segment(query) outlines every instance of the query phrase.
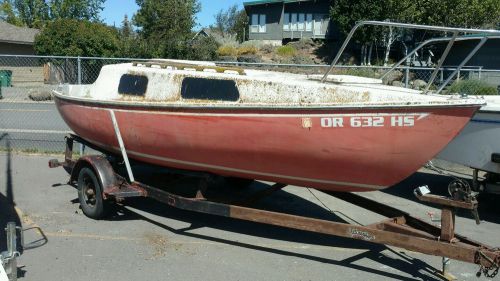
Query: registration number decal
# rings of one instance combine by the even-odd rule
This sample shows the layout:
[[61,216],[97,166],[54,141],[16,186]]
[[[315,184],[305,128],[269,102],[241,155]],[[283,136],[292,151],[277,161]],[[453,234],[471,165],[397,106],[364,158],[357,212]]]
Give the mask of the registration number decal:
[[428,116],[428,113],[414,113],[412,114],[384,114],[362,115],[333,115],[330,117],[321,117],[320,120],[321,127],[326,128],[338,128],[349,127],[356,128],[379,127],[415,127],[416,122]]

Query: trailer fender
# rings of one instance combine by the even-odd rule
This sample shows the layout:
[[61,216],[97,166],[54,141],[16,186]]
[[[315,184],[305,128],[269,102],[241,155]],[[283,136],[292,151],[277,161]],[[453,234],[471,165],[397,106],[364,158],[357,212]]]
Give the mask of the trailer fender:
[[112,188],[117,186],[117,181],[114,170],[110,163],[105,157],[98,155],[88,155],[80,158],[75,165],[71,172],[71,182],[77,181],[80,170],[84,167],[90,167],[95,171],[102,186],[103,194],[104,198],[106,199],[107,190],[111,190]]

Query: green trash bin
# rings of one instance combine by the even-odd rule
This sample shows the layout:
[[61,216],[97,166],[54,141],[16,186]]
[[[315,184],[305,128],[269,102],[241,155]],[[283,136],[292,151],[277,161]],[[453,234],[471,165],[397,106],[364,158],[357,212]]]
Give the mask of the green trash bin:
[[12,71],[10,70],[0,70],[0,87],[11,87],[12,81]]

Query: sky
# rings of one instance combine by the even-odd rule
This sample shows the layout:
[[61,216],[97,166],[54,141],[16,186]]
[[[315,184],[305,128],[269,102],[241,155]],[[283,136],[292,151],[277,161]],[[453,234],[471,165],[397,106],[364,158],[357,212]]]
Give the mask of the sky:
[[[135,0],[106,0],[104,9],[101,13],[101,16],[107,25],[113,25],[120,26],[125,14],[131,19],[133,15],[138,9]],[[202,6],[201,11],[197,16],[197,21],[198,25],[195,29],[208,26],[214,23],[214,15],[221,9],[227,9],[230,5],[238,4],[241,9],[243,0],[199,0]]]

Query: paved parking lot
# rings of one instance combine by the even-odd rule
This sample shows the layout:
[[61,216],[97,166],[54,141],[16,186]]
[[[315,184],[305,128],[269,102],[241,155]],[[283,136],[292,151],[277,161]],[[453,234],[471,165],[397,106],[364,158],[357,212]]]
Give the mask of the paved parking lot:
[[[73,187],[66,185],[67,175],[63,169],[48,169],[49,156],[35,156],[0,153],[0,221],[2,229],[6,220],[19,220],[26,229],[26,242],[35,242],[39,247],[24,252],[18,263],[20,280],[277,280],[441,280],[432,275],[433,267],[440,267],[441,259],[403,250],[346,239],[292,230],[177,210],[148,199],[131,200],[107,220],[95,221],[84,216],[79,208],[76,191]],[[260,208],[354,223],[369,223],[381,218],[376,215],[315,190],[293,187],[288,187],[259,203]],[[375,192],[364,195],[404,210],[427,220],[429,211],[439,213],[435,208],[414,202],[412,188],[425,183],[438,193],[444,193],[444,188],[436,188],[448,182],[448,178],[420,171],[401,184],[384,192]],[[459,213],[457,218],[458,232],[491,245],[500,245],[500,209],[497,196],[481,198],[480,214],[484,222],[477,227],[468,212]],[[450,270],[461,280],[476,280],[477,266],[453,261]],[[4,237],[0,236],[0,250],[4,249]],[[7,202],[13,199],[16,208],[10,208]]]

